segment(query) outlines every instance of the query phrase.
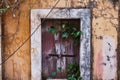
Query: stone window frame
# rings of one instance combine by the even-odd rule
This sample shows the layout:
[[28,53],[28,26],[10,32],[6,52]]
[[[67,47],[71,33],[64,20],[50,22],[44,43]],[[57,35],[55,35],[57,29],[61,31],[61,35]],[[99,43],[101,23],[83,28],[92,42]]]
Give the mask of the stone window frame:
[[82,32],[82,33],[80,41],[80,66],[81,76],[83,80],[90,80],[91,74],[91,64],[92,66],[91,59],[91,10],[89,9],[53,9],[51,13],[47,16],[47,15],[51,9],[32,9],[31,12],[31,34],[33,33],[35,29],[39,26],[39,27],[36,32],[35,32],[31,38],[31,80],[41,80],[42,63],[41,50],[42,50],[41,41],[41,19],[45,18],[46,19],[80,19],[80,28]]

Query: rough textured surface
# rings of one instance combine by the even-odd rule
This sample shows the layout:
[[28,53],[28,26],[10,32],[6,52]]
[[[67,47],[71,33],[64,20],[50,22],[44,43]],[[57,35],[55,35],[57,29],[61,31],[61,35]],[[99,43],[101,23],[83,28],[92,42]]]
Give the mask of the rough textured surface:
[[[120,55],[120,35],[117,35],[118,40],[117,47],[117,51],[116,49],[117,55],[117,63],[118,67],[117,68],[117,74],[118,72],[117,76],[118,74],[118,80],[120,80],[120,75],[119,77],[120,73],[120,59],[119,61]],[[118,27],[119,25],[118,30],[118,34],[120,34],[120,11],[119,10],[118,14],[118,19],[119,17],[118,22],[119,24]],[[120,9],[120,6],[120,5],[119,5],[119,8]],[[119,1],[119,3],[120,4],[120,1],[120,0]]]
[[[90,80],[90,74],[91,76],[90,72],[91,66],[90,60],[91,50],[90,44],[91,45],[90,41],[91,39],[91,32],[90,11],[89,9],[73,9],[69,10],[65,9],[53,9],[53,10],[49,16],[47,18],[62,19],[70,19],[74,18],[72,19],[78,18],[76,19],[80,18],[81,22],[81,25],[80,25],[82,33],[80,43],[80,64],[81,76],[83,80]],[[32,73],[32,80],[40,80],[41,78],[41,71],[40,73],[41,69],[41,47],[42,49],[41,44],[41,24],[40,26],[41,20],[42,18],[46,18],[46,16],[49,13],[50,9],[33,9],[31,12],[31,34],[35,29],[35,28],[39,26],[39,30],[37,30],[37,32],[32,36],[31,41],[31,57],[32,57],[31,61],[32,65],[31,69]],[[67,16],[67,13],[70,13],[70,15],[68,14]],[[33,51],[34,49],[34,53]],[[38,62],[39,60],[40,62]]]
[[[92,51],[94,55],[90,57],[93,58],[94,62],[93,61],[90,63],[93,63],[93,69],[90,70],[93,72],[93,76],[91,76],[91,78],[93,77],[93,80],[101,80],[106,78],[107,80],[106,76],[103,76],[103,72],[105,72],[105,68],[107,68],[100,65],[99,65],[103,60],[105,58],[101,57],[103,56],[103,45],[104,47],[103,41],[103,37],[106,36],[112,37],[112,39],[115,50],[112,54],[116,54],[117,45],[118,43],[117,38],[118,32],[117,34],[118,28],[118,6],[114,6],[112,0],[72,0],[68,0],[67,5],[66,4],[65,0],[60,0],[59,4],[55,7],[58,8],[67,8],[65,7],[72,8],[88,8],[92,10]],[[5,39],[2,41],[5,41],[2,46],[3,48],[3,60],[10,54],[27,38],[30,33],[30,17],[29,19],[30,13],[30,9],[37,8],[52,8],[56,1],[57,0],[25,0],[24,3],[22,3],[19,9],[20,13],[21,13],[20,16],[19,21],[20,19],[20,23],[17,23],[17,21],[14,21],[18,19],[18,17],[14,18],[13,18],[11,13],[9,12],[3,16],[4,23],[3,21],[3,33],[6,35],[10,35],[14,33],[16,29],[16,24],[19,24],[19,28],[20,28],[16,35],[14,37]],[[11,57],[3,66],[3,77],[7,80],[30,80],[31,76],[30,75],[31,71],[30,70],[31,66],[30,61],[31,57],[30,56],[30,41],[29,41],[13,56],[15,57]],[[110,69],[109,68],[108,73],[115,74],[116,75],[114,79],[117,80],[117,72],[113,72],[118,68],[114,66],[114,70]],[[116,59],[115,57],[113,60],[114,64]],[[114,76],[115,75],[111,76],[114,77]],[[119,61],[119,58],[118,59]],[[120,75],[119,76],[120,78]]]
[[[113,7],[112,3],[107,0],[105,1],[98,1],[96,2],[97,6],[98,7],[93,8],[93,13],[92,28],[92,32],[93,36],[92,40],[93,44],[93,48],[94,52],[93,50],[94,58],[93,56],[94,61],[93,66],[93,79],[96,80],[102,80],[100,79],[106,80],[110,80],[110,78],[114,80],[117,80],[117,66],[116,62],[117,58],[116,56],[117,42],[117,36],[118,20],[118,14],[117,9]],[[110,44],[112,49],[110,52],[107,45],[109,45]],[[110,61],[106,61],[107,59],[111,59]],[[111,56],[113,56],[114,54],[114,58],[111,58]],[[112,65],[112,69],[111,70],[110,65]]]
[[[39,28],[31,38],[31,45],[32,43],[31,48],[31,80],[41,80],[41,63],[42,65],[41,61],[42,63],[41,59],[42,61],[41,56],[41,51],[42,53],[41,48],[41,27],[39,27]],[[39,26],[41,26],[41,21],[39,17],[38,18],[37,14],[31,14],[31,35],[33,33],[35,29]],[[34,16],[35,15],[37,16]]]
[[[102,73],[103,77],[103,80],[113,80],[111,79],[115,80],[117,69],[116,70],[117,64],[117,59],[116,61],[117,56],[115,50],[116,46],[115,48],[115,42],[114,38],[113,38],[109,36],[104,36],[103,39],[103,47],[102,51],[103,49],[102,54],[103,59],[102,63],[100,63],[103,67],[103,75]],[[107,73],[110,72],[112,73]]]
[[[11,12],[9,12],[5,14],[4,15],[3,20],[4,18],[3,22],[2,33],[3,34],[6,36],[2,37],[2,44],[3,42],[2,49],[2,59],[3,61],[7,59],[6,58],[14,52],[25,40],[30,34],[29,25],[30,27],[29,22],[29,5],[27,0],[24,4],[21,4],[21,6],[17,11],[17,13],[20,13],[15,15],[17,16],[15,17],[13,17]],[[30,80],[31,76],[30,77],[31,73],[31,69],[30,71],[31,66],[30,61],[31,57],[30,59],[30,40],[27,40],[29,41],[25,43],[24,46],[23,46],[17,51],[15,55],[14,55],[7,61],[2,65],[2,68],[3,80]],[[18,28],[18,30],[16,29]],[[17,33],[16,31],[17,30]]]
[[[0,45],[0,64],[2,62],[2,49],[1,44]],[[2,18],[0,16],[0,36],[2,33],[1,34],[2,29],[2,25],[1,27],[2,24],[2,20],[1,22]],[[2,66],[0,65],[0,80],[2,80]],[[2,43],[1,40],[1,36],[0,38],[0,43],[1,43]]]

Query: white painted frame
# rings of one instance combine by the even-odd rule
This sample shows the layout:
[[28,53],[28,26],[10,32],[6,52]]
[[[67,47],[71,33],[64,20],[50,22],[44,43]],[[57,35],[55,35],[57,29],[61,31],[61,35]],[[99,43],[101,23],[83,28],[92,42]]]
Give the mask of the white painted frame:
[[88,9],[53,9],[51,13],[47,16],[47,15],[50,11],[52,9],[32,9],[31,12],[31,34],[33,33],[35,29],[39,26],[38,30],[35,33],[31,38],[31,80],[41,80],[41,75],[42,63],[41,59],[42,61],[41,49],[42,51],[41,40],[41,19],[43,18],[50,19],[48,18],[55,19],[80,19],[80,26],[82,33],[80,41],[80,64],[81,76],[83,80],[90,80],[91,72],[91,63],[92,65],[91,60],[91,11]]

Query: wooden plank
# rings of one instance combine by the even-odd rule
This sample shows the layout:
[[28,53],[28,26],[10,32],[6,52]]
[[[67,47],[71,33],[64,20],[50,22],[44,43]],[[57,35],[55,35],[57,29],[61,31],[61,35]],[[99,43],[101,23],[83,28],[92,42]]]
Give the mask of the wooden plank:
[[49,54],[55,54],[55,46],[54,41],[55,43],[54,39],[54,35],[49,32],[47,32],[47,30],[51,25],[52,27],[52,21],[51,20],[47,20],[43,23],[45,24],[42,24],[42,58],[43,56],[42,61],[42,65],[43,63],[42,68],[42,72],[46,75],[47,79],[49,77],[55,77],[51,75],[53,71],[54,73],[56,70],[56,60],[57,62],[56,58],[49,56]]
[[[60,78],[61,76],[62,78],[62,72],[63,74],[66,68],[66,61],[65,57],[63,58],[58,58],[57,61],[56,67],[57,65],[56,69],[57,67],[57,72]],[[65,50],[65,48],[62,44],[62,42],[56,42],[55,45],[56,54],[57,54],[59,55],[64,54]],[[59,33],[55,35],[54,36],[56,41],[60,41],[60,34]],[[58,69],[61,68],[61,70]]]
[[[66,78],[65,72],[66,68],[66,58],[64,57],[60,57],[62,58],[57,58],[56,71],[57,69],[57,78],[62,78],[60,79]],[[61,54],[65,54],[65,47],[62,40],[60,31],[59,33],[54,35],[55,42],[55,46],[56,54],[61,55]],[[54,24],[53,25],[60,30],[61,30],[61,20],[57,19],[54,19],[53,22]],[[61,71],[60,69],[61,67]]]
[[[43,56],[42,61],[42,72],[45,73],[46,77],[49,76],[47,77],[55,78],[59,78],[63,79],[66,78],[66,68],[68,64],[73,63],[73,61],[76,61],[79,65],[79,46],[75,46],[72,39],[64,39],[62,38],[60,33],[55,35],[54,36],[54,40],[52,35],[49,31],[48,33],[47,30],[50,26],[53,26],[60,30],[61,30],[61,23],[71,23],[71,22],[76,25],[78,25],[78,29],[80,25],[79,21],[80,23],[80,20],[78,19],[63,19],[65,20],[59,19],[60,20],[56,19],[46,19],[46,20],[42,25],[42,58]],[[60,54],[65,55],[71,55],[76,54],[76,56],[75,57],[65,56],[63,57],[62,55],[60,59],[59,56]],[[53,72],[57,72],[57,73],[56,77],[51,76],[52,71]],[[58,51],[59,51],[58,57],[57,55],[56,57],[57,53],[56,52]],[[61,71],[58,69],[61,68]],[[58,50],[56,50],[56,49],[60,49]],[[48,57],[48,59],[45,58]],[[54,52],[54,48],[55,50]]]

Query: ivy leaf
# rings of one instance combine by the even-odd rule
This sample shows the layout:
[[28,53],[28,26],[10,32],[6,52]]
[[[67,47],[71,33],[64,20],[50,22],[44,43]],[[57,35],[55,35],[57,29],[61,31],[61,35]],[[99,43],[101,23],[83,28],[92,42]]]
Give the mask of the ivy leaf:
[[65,23],[62,23],[61,27],[63,27],[61,28],[65,30],[65,31],[69,29],[70,28],[69,24]]
[[67,73],[67,79],[70,80],[81,80],[80,73],[79,64],[76,63],[76,62],[72,62],[74,63],[68,64],[68,65],[66,73]]
[[77,36],[80,36],[81,32],[82,31],[78,31],[77,34]]
[[62,67],[58,67],[58,70],[61,71],[62,71]]
[[52,72],[51,74],[52,76],[56,76],[58,74],[56,72]]
[[62,34],[62,38],[68,38],[69,37],[69,33],[67,32],[63,32]]
[[53,34],[57,34],[58,33],[58,29],[53,26],[50,27],[50,29],[49,27],[47,31],[52,33]]
[[75,37],[80,37],[81,33],[81,31],[77,31]]
[[0,9],[0,13],[2,13],[6,11],[6,8],[2,8],[4,9]]
[[7,9],[11,7],[9,6],[8,4],[6,7]]
[[3,13],[7,11],[10,7],[9,5],[5,5],[7,6],[3,8],[0,8],[0,13]]
[[76,27],[72,27],[73,32],[74,31],[77,31],[77,28]]
[[64,29],[66,26],[67,25],[63,23],[61,27]]

